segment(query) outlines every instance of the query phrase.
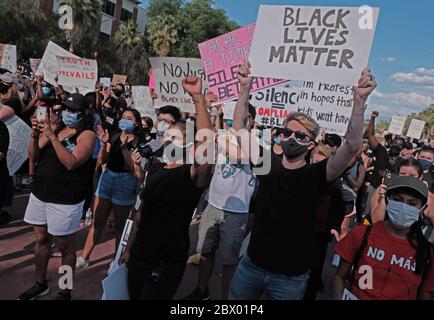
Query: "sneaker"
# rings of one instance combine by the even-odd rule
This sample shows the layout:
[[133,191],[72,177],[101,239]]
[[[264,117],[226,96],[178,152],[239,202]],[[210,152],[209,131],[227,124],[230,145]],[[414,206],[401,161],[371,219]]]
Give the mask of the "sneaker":
[[18,300],[34,300],[38,298],[49,294],[50,290],[47,284],[41,284],[38,282],[36,282],[35,285],[28,290],[21,294],[18,298]]
[[66,292],[58,292],[58,293],[54,299],[55,300],[72,300],[71,293],[70,291]]
[[210,298],[208,290],[204,291],[202,291],[198,286],[191,294],[181,300],[209,300]]
[[85,260],[81,257],[78,257],[76,263],[76,269],[86,268],[89,267],[90,263],[89,260]]

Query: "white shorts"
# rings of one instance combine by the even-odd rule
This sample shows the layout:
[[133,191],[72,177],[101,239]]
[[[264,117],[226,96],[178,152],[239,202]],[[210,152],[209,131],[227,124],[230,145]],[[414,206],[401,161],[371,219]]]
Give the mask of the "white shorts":
[[40,226],[47,225],[48,233],[55,236],[62,236],[74,234],[80,227],[80,222],[83,212],[84,201],[80,203],[72,205],[67,205],[47,203],[40,200],[32,194],[30,194],[29,202],[25,214],[24,221],[29,224]]

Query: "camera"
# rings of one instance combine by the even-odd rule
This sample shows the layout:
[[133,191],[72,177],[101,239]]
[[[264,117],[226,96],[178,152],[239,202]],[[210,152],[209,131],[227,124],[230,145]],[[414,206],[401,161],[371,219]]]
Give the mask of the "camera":
[[154,140],[155,141],[153,141],[149,143],[143,142],[138,145],[137,148],[142,158],[149,159],[153,157],[162,157],[164,152],[164,145]]
[[144,158],[148,159],[153,156],[154,152],[151,147],[147,144],[146,143],[142,143],[138,145],[138,150],[142,158]]

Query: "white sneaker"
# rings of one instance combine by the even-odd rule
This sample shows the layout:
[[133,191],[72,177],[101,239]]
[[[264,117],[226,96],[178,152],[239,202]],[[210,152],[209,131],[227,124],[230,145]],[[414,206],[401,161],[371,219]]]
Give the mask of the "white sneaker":
[[76,263],[76,269],[86,268],[89,267],[90,263],[89,260],[85,260],[81,257],[78,257]]

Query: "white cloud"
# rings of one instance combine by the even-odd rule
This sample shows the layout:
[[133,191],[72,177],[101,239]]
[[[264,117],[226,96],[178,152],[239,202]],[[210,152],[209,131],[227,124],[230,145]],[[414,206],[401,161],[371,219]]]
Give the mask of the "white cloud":
[[423,67],[419,68],[418,69],[417,67],[416,72],[422,75],[431,76],[429,77],[434,77],[434,69],[427,69]]
[[422,67],[417,69],[413,72],[406,73],[402,72],[396,73],[391,76],[391,80],[400,83],[405,83],[417,85],[428,86],[434,86],[434,69],[429,69]]
[[390,63],[394,63],[396,62],[396,58],[394,57],[385,57],[387,58],[383,58],[380,60]]
[[424,108],[434,103],[434,97],[415,92],[401,93],[403,92],[395,93],[383,93],[377,90],[378,91],[374,91],[373,96],[380,99],[387,99],[389,103],[397,104],[407,106],[415,107]]

